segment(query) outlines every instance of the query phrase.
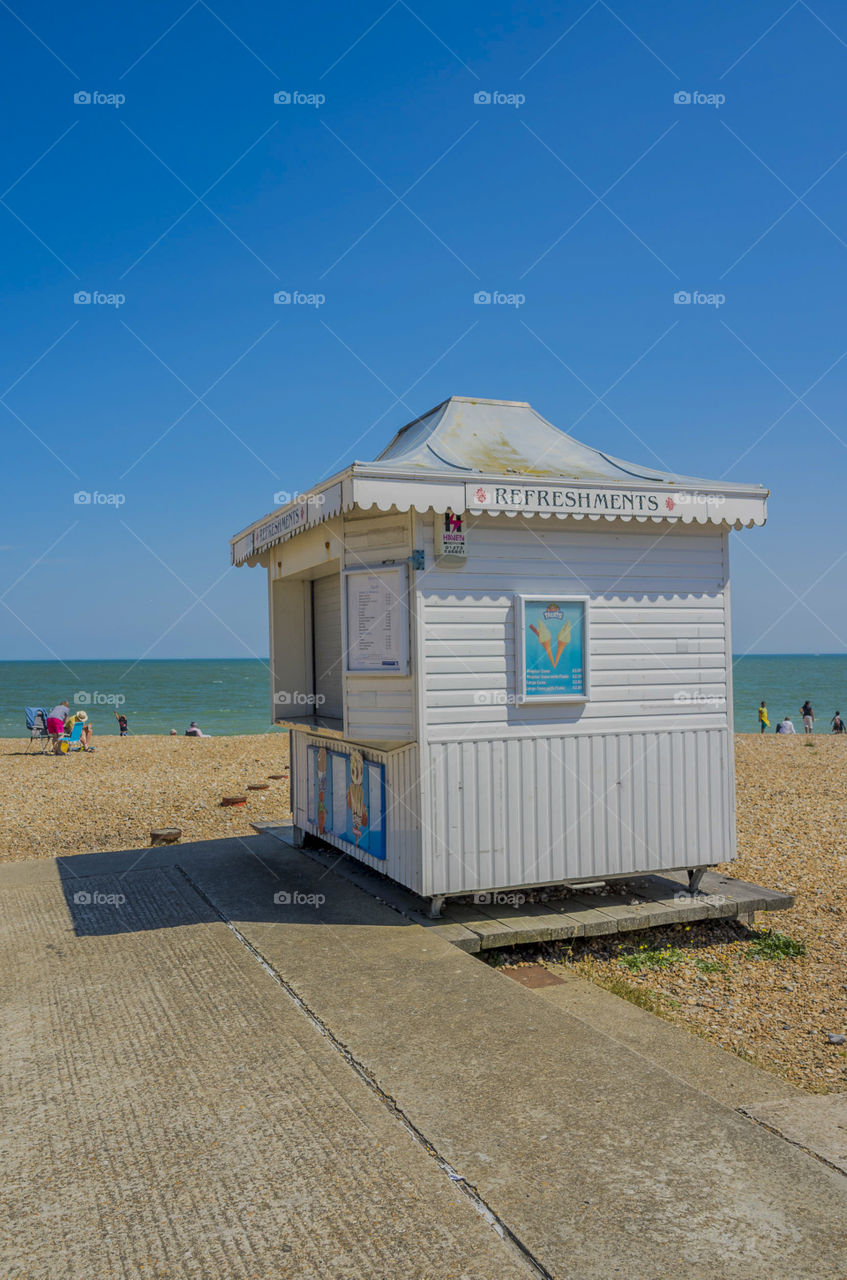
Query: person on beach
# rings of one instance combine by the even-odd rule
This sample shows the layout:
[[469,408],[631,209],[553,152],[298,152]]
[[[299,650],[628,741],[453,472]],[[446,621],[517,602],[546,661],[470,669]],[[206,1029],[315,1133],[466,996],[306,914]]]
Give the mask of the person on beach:
[[831,721],[832,731],[834,733],[840,734],[844,733],[845,729],[844,723],[840,717],[840,713],[837,709]]
[[128,721],[126,715],[115,711],[114,713],[119,725],[119,735],[122,737],[127,736],[128,732]]
[[764,734],[769,726],[770,724],[767,712],[766,703],[762,701],[758,710],[758,718],[760,726],[760,733]]
[[191,721],[189,728],[185,732],[185,736],[190,736],[203,738],[211,736],[204,734],[195,721]]
[[795,726],[788,715],[786,715],[783,721],[778,724],[775,732],[781,734],[795,734],[796,732]]
[[47,716],[46,723],[48,734],[55,739],[61,736],[64,732],[65,722],[70,714],[69,708],[69,704],[66,700],[61,703],[54,706]]
[[814,713],[810,703],[807,699],[801,709],[801,713],[803,720],[804,730],[806,734],[812,734],[814,727]]

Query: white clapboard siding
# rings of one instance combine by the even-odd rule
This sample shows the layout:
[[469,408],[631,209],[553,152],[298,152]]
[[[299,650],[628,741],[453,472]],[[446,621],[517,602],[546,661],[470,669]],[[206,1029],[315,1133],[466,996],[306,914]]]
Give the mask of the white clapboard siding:
[[[405,677],[392,675],[348,674],[345,678],[346,732],[350,739],[367,742],[393,743],[413,742],[417,733],[417,720],[414,675]],[[345,516],[343,527],[344,567],[350,569],[379,566],[386,562],[407,562],[411,552],[411,518],[409,513],[390,513],[371,515],[356,512]]]
[[431,743],[425,754],[426,799],[423,820],[423,893],[459,893],[709,864],[734,858],[734,818],[730,737],[724,729],[654,733],[618,733],[497,740],[481,738],[463,742]]
[[[374,858],[346,841],[324,832],[321,839],[416,891],[421,892],[422,874],[420,808],[419,756],[417,744],[383,753],[366,748],[361,751],[365,759],[385,764],[385,781],[386,859]],[[292,809],[294,825],[317,836],[317,825],[309,822],[307,808],[307,748],[311,745],[324,746],[333,750],[350,750],[350,744],[314,736],[302,731],[292,731],[291,736],[292,776],[293,780]]]
[[[713,526],[661,528],[629,524],[615,531],[534,520],[506,521],[485,516],[467,522],[467,558],[458,566],[435,561],[432,526],[422,530],[428,570],[418,578],[424,726],[420,737],[431,743],[487,736],[515,739],[541,732],[568,736],[649,729],[727,727],[726,534]],[[591,602],[590,634],[591,696],[586,704],[516,704],[515,594],[587,594]]]

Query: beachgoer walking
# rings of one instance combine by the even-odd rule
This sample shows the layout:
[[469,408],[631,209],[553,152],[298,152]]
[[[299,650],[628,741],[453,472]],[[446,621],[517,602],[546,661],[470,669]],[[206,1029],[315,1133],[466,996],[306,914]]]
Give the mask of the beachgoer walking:
[[796,732],[795,726],[787,714],[781,723],[777,724],[776,733],[785,734],[795,734]]
[[119,727],[119,733],[121,737],[128,735],[128,721],[125,714],[114,711],[114,715],[118,721]]
[[48,733],[55,738],[61,736],[64,732],[65,722],[69,715],[69,704],[66,700],[61,703],[56,705],[48,714],[46,722]]
[[831,721],[832,729],[833,733],[841,734],[845,732],[844,722],[840,716],[840,713],[837,709]]
[[770,724],[765,701],[763,700],[760,705],[758,711],[758,718],[760,726],[760,733],[764,734],[769,726]]
[[806,734],[812,734],[814,727],[814,713],[810,702],[806,700],[801,709],[801,713],[803,720],[804,730]]

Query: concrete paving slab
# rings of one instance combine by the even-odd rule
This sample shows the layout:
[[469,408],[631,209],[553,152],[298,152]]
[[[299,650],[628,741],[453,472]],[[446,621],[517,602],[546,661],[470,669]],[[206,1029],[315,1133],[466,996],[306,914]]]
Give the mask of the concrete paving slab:
[[[126,871],[133,859],[109,854],[110,875],[96,872],[97,859],[72,859],[73,869],[20,864],[0,879],[0,994],[5,1011],[0,1086],[4,1114],[0,1273],[6,1280],[142,1280],[146,1276],[182,1280],[370,1280],[378,1277],[521,1280],[529,1274],[448,1175],[172,865]],[[221,851],[194,845],[193,859],[211,875]],[[253,926],[260,941],[264,896],[253,911]],[[261,868],[261,840],[244,857]]]
[[789,1101],[775,1101],[742,1108],[746,1115],[779,1133],[782,1137],[817,1156],[847,1175],[847,1094],[834,1094],[825,1096],[803,1097]]
[[[565,965],[550,964],[546,968],[561,981],[553,989],[545,988],[538,993],[558,1008],[598,1031],[608,1035],[640,1056],[656,1064],[679,1080],[733,1109],[757,1102],[792,1101],[806,1096],[788,1082],[651,1013],[576,975]],[[509,976],[517,977],[520,970],[514,969]]]
[[[803,1280],[842,1280],[847,1269],[847,1182],[841,1175],[622,1042],[553,1005],[547,994],[528,991],[421,927],[416,927],[293,850],[283,847],[269,868],[244,855],[227,867],[183,863],[190,877],[321,1019],[439,1153],[466,1179],[550,1275],[563,1278],[660,1277],[665,1280],[760,1280],[764,1274]],[[285,884],[292,899],[273,923],[265,915],[276,884]],[[321,892],[326,900],[319,908],[305,906],[303,899]]]

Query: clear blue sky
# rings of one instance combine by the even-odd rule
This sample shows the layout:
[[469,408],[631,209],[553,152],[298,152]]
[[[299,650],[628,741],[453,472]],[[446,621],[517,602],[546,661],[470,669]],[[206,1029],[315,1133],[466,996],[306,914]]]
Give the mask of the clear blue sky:
[[[765,483],[772,491],[768,527],[732,536],[735,651],[841,651],[847,631],[847,412],[847,143],[843,88],[847,74],[847,11],[833,1],[782,3],[451,4],[237,5],[227,0],[80,7],[32,2],[1,7],[4,117],[2,235],[5,327],[1,354],[4,497],[0,560],[0,653],[4,658],[242,656],[267,652],[265,582],[260,570],[228,570],[228,536],[272,507],[274,493],[306,486],[355,458],[372,458],[400,425],[452,393],[529,401],[558,426],[619,456],[691,474]],[[523,306],[473,304],[476,290],[525,294]],[[325,295],[323,306],[273,304],[276,290]],[[673,303],[677,290],[725,295],[722,306]],[[123,505],[74,505],[76,491],[124,495]],[[73,303],[78,290],[126,296],[123,305]],[[277,92],[325,96],[323,104],[273,102]],[[724,95],[725,103],[675,102],[675,94]],[[77,94],[124,95],[125,103],[74,102]],[[521,105],[473,100],[494,92],[525,97]]]

